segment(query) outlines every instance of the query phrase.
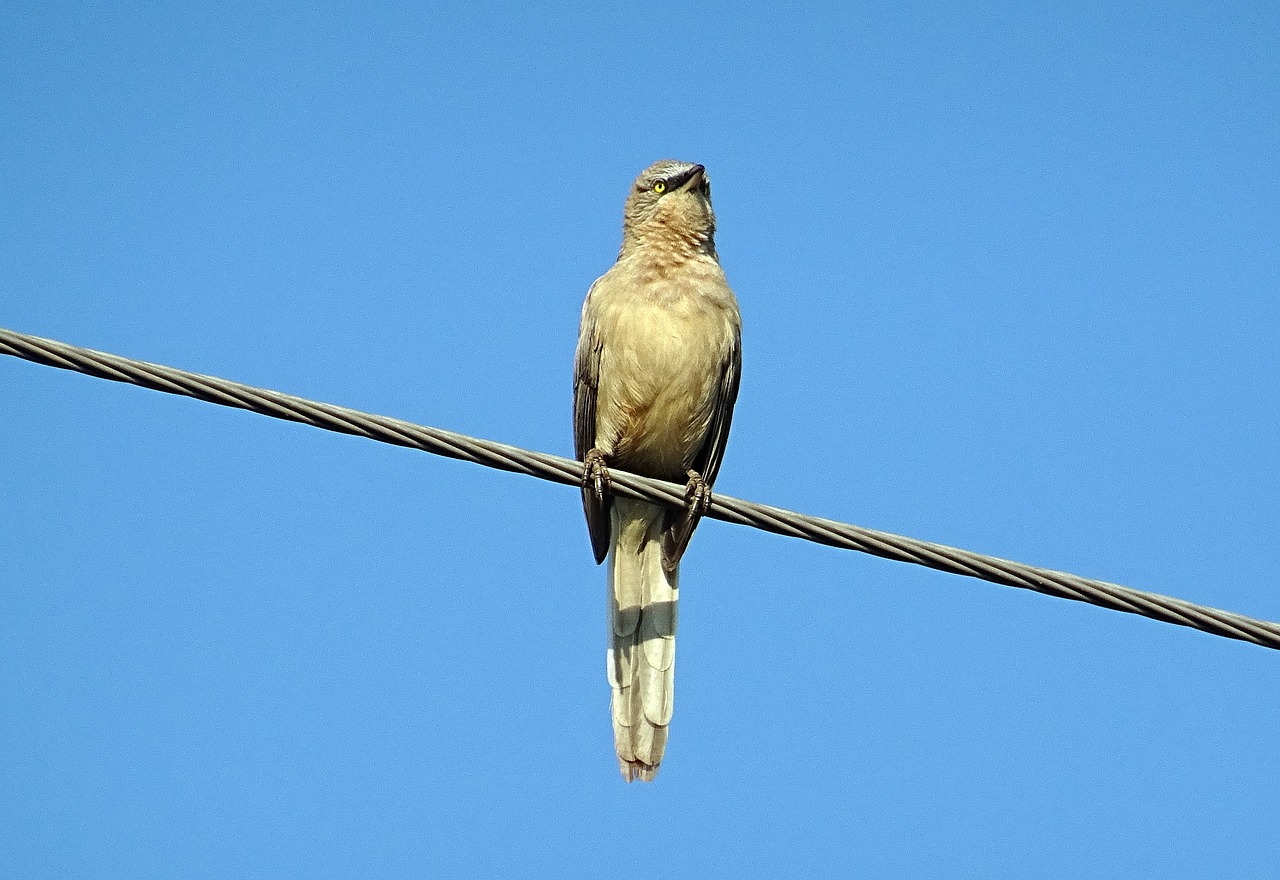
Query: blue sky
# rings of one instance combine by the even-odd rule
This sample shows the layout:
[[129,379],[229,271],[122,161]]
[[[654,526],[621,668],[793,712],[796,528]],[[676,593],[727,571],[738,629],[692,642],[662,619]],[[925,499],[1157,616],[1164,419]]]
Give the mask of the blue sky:
[[[641,168],[662,156],[705,162],[714,181],[721,258],[745,313],[743,388],[718,488],[729,494],[1280,619],[1277,292],[1280,287],[1280,14],[1269,4],[822,4],[766,13],[731,4],[616,6],[49,3],[4,6],[0,35],[0,326],[551,452],[570,455],[570,368],[582,295],[616,255],[626,186]],[[593,565],[576,493],[564,487],[4,358],[0,379],[0,876],[20,878],[550,876],[659,871],[668,877],[842,875],[921,877],[1273,876],[1280,773],[1277,654],[1194,631],[717,523],[702,525],[683,566],[676,709],[667,759],[653,786],[623,785],[612,756],[604,665],[604,572]]]

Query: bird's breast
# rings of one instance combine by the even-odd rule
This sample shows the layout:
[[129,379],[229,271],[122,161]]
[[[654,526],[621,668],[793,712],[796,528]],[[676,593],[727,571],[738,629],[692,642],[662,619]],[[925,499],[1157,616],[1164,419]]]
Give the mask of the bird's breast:
[[600,314],[602,342],[596,437],[621,467],[654,476],[681,481],[709,431],[715,398],[739,331],[736,304],[721,275],[718,285],[680,284],[658,281],[610,297]]

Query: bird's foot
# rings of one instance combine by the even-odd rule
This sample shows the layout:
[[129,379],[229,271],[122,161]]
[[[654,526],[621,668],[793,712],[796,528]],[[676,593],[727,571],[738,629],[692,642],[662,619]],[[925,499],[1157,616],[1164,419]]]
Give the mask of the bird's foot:
[[584,461],[584,473],[582,486],[584,493],[590,492],[597,504],[603,504],[606,497],[611,494],[611,480],[603,453],[598,448],[593,448],[587,452]]
[[692,535],[700,520],[709,508],[712,496],[711,487],[696,470],[687,470],[688,481],[684,497],[685,509],[669,519],[669,523],[664,533],[663,550],[663,564],[668,571],[674,570],[688,545]]
[[687,472],[688,482],[686,486],[685,497],[686,509],[696,520],[701,518],[709,508],[711,500],[711,487],[697,471],[690,469]]

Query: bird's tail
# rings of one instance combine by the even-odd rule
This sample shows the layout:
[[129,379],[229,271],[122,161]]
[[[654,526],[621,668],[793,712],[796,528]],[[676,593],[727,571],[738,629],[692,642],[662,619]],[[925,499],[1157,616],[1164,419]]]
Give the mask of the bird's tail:
[[678,570],[664,570],[662,552],[663,509],[643,502],[614,497],[612,508],[612,545],[608,568],[610,635],[607,667],[612,690],[612,713],[616,750],[624,780],[652,781],[663,756],[673,706],[675,635],[677,620]]

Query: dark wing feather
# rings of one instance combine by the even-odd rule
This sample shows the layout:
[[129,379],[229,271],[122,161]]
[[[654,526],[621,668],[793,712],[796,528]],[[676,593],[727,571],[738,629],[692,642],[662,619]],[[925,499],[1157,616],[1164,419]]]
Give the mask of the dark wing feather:
[[[603,344],[594,321],[590,319],[585,309],[575,358],[574,377],[574,434],[575,456],[580,461],[585,461],[588,452],[595,446],[596,408],[599,380],[599,369]],[[609,549],[611,533],[610,510],[613,496],[606,494],[601,498],[596,495],[594,487],[583,483],[582,494],[584,511],[595,558],[599,565],[606,557]]]
[[601,349],[600,341],[596,335],[594,322],[589,324],[584,318],[575,358],[574,377],[574,436],[575,456],[579,461],[583,461],[595,442],[596,407],[599,379],[599,368]]
[[741,337],[736,336],[724,367],[712,412],[711,422],[706,439],[694,458],[692,468],[701,475],[709,487],[713,484],[720,468],[730,429],[734,406],[738,395],[741,371]]
[[[741,370],[741,336],[735,336],[731,349],[724,365],[712,410],[711,420],[706,438],[693,459],[692,469],[699,472],[708,491],[717,477],[728,437],[734,407],[738,393]],[[700,520],[701,510],[690,507],[682,511],[668,509],[664,522],[663,545],[663,564],[669,570],[673,570],[682,556]]]

